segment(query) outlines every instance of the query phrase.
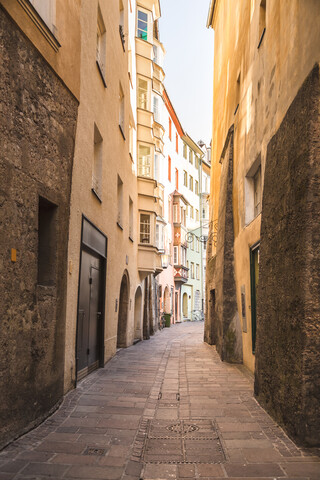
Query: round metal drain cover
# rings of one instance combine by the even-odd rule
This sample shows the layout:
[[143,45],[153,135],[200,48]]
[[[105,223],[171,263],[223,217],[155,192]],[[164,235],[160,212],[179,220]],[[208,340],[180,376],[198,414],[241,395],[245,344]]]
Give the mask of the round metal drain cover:
[[170,425],[166,427],[166,429],[172,432],[180,434],[185,434],[193,432],[199,430],[199,427],[193,424],[187,424],[175,423],[177,424]]

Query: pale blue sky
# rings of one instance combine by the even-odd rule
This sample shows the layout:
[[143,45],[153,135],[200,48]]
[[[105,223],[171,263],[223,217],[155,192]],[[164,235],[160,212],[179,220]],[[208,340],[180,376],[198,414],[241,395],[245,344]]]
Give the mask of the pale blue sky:
[[214,33],[212,29],[206,29],[206,23],[210,0],[160,0],[162,16],[159,23],[160,39],[166,50],[166,55],[164,68],[166,75],[165,83],[167,90],[184,130],[197,142],[201,139],[208,144],[212,135],[212,102],[213,80],[213,57]]

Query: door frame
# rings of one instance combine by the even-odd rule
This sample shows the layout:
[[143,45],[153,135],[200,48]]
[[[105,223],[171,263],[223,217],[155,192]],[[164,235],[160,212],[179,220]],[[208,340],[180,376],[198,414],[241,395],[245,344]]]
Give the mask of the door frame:
[[[99,342],[98,341],[99,355],[99,366],[100,368],[104,366],[104,345],[105,323],[106,292],[107,259],[108,243],[108,238],[99,228],[84,215],[82,215],[81,228],[80,255],[79,253],[79,268],[78,285],[77,302],[76,325],[75,357],[75,388],[78,382],[77,378],[78,366],[77,350],[78,346],[79,311],[80,297],[80,285],[82,269],[82,252],[85,251],[88,253],[99,257],[101,267],[100,274],[100,282],[99,295],[101,299],[101,317],[98,334]],[[105,255],[104,255],[90,244],[84,242],[83,238],[84,224],[86,221],[106,239],[106,246]]]

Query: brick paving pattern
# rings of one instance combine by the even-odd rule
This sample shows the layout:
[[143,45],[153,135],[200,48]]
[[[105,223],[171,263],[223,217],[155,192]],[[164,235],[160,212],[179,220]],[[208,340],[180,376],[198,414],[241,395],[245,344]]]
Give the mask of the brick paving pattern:
[[203,343],[203,323],[184,323],[159,332],[151,339],[119,352],[108,364],[79,383],[78,388],[68,394],[59,410],[40,426],[14,442],[0,453],[0,480],[99,479],[114,480],[225,479],[276,480],[280,479],[303,480],[320,479],[320,465],[319,450],[300,450],[272,420],[254,399],[252,379],[242,368],[221,362],[214,348]]

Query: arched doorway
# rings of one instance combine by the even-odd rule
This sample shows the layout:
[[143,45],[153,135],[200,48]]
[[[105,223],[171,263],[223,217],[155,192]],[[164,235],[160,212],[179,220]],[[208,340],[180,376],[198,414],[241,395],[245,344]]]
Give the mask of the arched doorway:
[[170,308],[170,294],[169,289],[170,288],[166,287],[164,293],[164,312],[167,313],[171,313]]
[[139,286],[136,291],[135,297],[134,322],[134,329],[135,327],[134,336],[135,340],[141,340],[142,338],[142,327],[141,329],[142,321],[142,291],[140,286]]
[[183,295],[183,317],[186,318],[188,317],[188,295],[189,294],[185,293]]
[[120,290],[119,305],[118,323],[117,336],[117,348],[125,348],[127,345],[127,324],[129,297],[130,288],[129,283],[129,278],[128,273],[126,270],[122,278]]

